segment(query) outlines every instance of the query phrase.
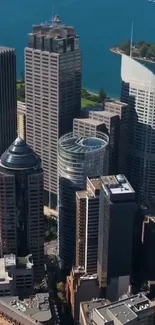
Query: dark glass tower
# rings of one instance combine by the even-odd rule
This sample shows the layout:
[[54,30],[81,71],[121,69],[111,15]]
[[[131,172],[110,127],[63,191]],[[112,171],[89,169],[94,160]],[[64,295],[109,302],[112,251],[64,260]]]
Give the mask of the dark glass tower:
[[43,172],[41,168],[41,160],[25,142],[25,141],[18,137],[8,149],[4,153],[1,157],[0,164],[0,241],[1,255],[13,253],[19,256],[25,256],[29,253],[32,253],[36,278],[38,280],[42,278],[44,273],[44,231],[43,208]]
[[9,47],[0,46],[0,156],[5,151],[15,138],[17,134],[17,111],[16,90],[16,57],[14,49],[8,48]]

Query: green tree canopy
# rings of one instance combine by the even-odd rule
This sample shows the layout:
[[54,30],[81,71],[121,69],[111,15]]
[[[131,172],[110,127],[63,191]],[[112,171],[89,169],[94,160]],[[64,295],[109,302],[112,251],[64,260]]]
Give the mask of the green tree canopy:
[[57,238],[57,231],[56,227],[52,227],[46,231],[45,234],[45,242],[49,242],[50,241],[58,239]]
[[136,45],[137,49],[138,48],[146,44],[144,40],[140,40],[142,41],[139,41]]
[[148,48],[146,55],[146,59],[147,57],[148,59],[155,56],[155,54],[152,48],[150,48],[152,47]]
[[128,39],[127,41],[123,41],[119,46],[120,50],[124,52],[128,55],[130,52],[130,42]]
[[139,53],[140,57],[146,57],[147,56],[148,46],[145,44],[141,46],[139,50]]
[[90,94],[89,93],[86,89],[82,89],[81,92],[81,97],[87,99],[91,98],[90,97]]
[[63,282],[58,282],[56,286],[58,291],[60,292],[64,292],[65,290],[65,286]]

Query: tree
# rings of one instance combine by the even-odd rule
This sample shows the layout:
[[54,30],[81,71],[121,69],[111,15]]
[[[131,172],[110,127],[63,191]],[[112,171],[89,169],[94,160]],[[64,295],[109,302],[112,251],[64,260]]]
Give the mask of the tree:
[[139,53],[140,57],[146,57],[148,49],[148,46],[145,44],[141,46],[139,50]]
[[141,40],[143,41],[139,41],[136,45],[137,48],[139,48],[147,43],[144,42],[146,41]]
[[57,238],[57,231],[55,227],[52,227],[46,231],[45,234],[45,242],[49,242],[50,241],[58,239]]
[[105,102],[104,101],[106,98],[106,94],[103,88],[101,88],[99,92],[98,100],[98,104],[99,103]]
[[58,291],[63,293],[64,291],[65,293],[65,286],[63,282],[58,282],[56,286]]
[[130,42],[128,39],[127,41],[123,41],[119,46],[119,49],[125,53],[125,54],[129,55],[130,51]]
[[66,303],[67,301],[66,300],[65,293],[60,292],[59,291],[57,295],[58,297],[61,301],[62,303]]
[[98,101],[98,95],[92,94],[91,93],[90,99],[92,102],[97,103]]
[[82,89],[81,92],[81,97],[85,99],[89,99],[90,98],[90,94],[89,93],[86,89]]

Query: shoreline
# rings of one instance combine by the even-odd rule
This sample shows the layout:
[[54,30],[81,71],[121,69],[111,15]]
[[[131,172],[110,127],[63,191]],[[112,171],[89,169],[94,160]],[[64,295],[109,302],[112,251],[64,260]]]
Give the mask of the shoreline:
[[[155,64],[155,61],[150,60],[152,59],[147,59],[140,57],[142,58],[139,57],[135,57],[135,56],[131,58],[136,59],[139,61],[147,62],[150,63]],[[125,53],[116,48],[110,48],[110,51],[115,54],[120,55],[125,54]]]

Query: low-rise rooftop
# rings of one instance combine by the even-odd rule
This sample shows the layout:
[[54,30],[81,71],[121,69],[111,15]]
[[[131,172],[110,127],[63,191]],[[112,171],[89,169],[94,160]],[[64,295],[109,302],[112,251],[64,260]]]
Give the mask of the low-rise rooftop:
[[128,106],[128,104],[120,101],[119,100],[115,100],[109,99],[111,100],[106,100],[105,103],[105,107],[107,103],[107,105],[110,104],[110,106],[114,106],[115,108],[116,105],[121,107],[124,106]]
[[25,317],[25,325],[26,323],[26,319],[30,317],[30,318],[36,322],[43,323],[49,321],[52,317],[49,304],[49,294],[47,293],[41,293],[26,299],[22,300],[19,300],[18,296],[6,297],[2,297],[4,298],[0,299],[0,303],[4,301],[5,304],[7,304],[8,308],[13,309],[18,316],[18,313],[22,314],[23,317]]
[[[94,323],[97,325],[103,324],[105,323],[118,324],[118,322],[123,325],[136,319],[138,319],[139,315],[139,313],[143,312],[144,318],[154,313],[155,305],[143,294],[141,293],[134,296],[126,296],[118,301],[113,303],[111,303],[103,299],[96,300],[96,299],[89,302],[85,302],[81,304],[81,306],[84,316],[87,321],[87,324],[90,324]],[[144,310],[146,310],[146,312],[144,315]]]
[[103,122],[96,120],[92,118],[76,118],[74,119],[75,123],[76,121],[81,123],[82,124],[87,124],[92,125],[99,126],[103,124]]
[[76,194],[77,195],[79,199],[83,199],[87,197],[95,196],[100,193],[95,191],[99,191],[101,187],[101,178],[87,178],[87,186],[86,190],[81,191],[77,191]]
[[104,111],[95,111],[88,113],[90,114],[90,118],[94,119],[93,118],[93,116],[96,115],[97,116],[110,117],[110,118],[115,116],[119,114],[115,113],[103,110]]

